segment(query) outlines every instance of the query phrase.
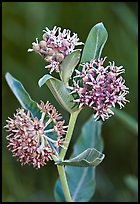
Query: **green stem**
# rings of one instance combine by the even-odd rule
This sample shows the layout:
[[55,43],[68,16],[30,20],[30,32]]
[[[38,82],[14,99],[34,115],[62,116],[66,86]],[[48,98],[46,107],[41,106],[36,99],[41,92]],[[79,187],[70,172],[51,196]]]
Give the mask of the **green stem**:
[[66,177],[64,166],[57,165],[57,167],[59,174],[60,179],[62,186],[63,191],[65,196],[66,201],[68,202],[72,202],[72,200],[69,189]]
[[78,111],[71,113],[69,124],[68,130],[66,135],[65,142],[66,142],[65,149],[63,148],[61,151],[60,155],[60,159],[63,160],[66,154],[69,144],[71,140],[72,135],[76,121],[78,115],[80,111],[79,109]]
[[[78,115],[80,111],[80,110],[77,111],[72,113],[70,117],[69,125],[65,140],[66,142],[65,149],[63,148],[60,153],[60,158],[58,159],[63,160],[65,156],[69,145],[71,140],[72,135],[76,121]],[[65,196],[66,201],[68,202],[72,202],[72,200],[69,189],[66,176],[65,171],[65,170],[64,166],[57,165],[57,167],[60,179],[62,186],[63,191]],[[54,161],[56,161],[55,157],[54,159],[53,157]]]

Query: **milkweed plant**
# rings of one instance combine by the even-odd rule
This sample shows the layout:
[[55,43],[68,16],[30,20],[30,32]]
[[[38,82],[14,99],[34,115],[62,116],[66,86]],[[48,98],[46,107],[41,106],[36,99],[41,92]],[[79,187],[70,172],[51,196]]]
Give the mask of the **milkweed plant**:
[[[117,66],[114,61],[110,62],[107,57],[101,57],[102,50],[107,40],[108,35],[103,23],[98,23],[90,31],[85,43],[80,42],[77,34],[72,32],[68,29],[63,30],[59,27],[55,26],[52,30],[46,27],[43,31],[43,35],[40,41],[36,38],[28,52],[34,52],[40,55],[46,61],[46,73],[38,82],[39,88],[46,84],[59,104],[70,114],[69,124],[66,124],[61,115],[56,109],[48,100],[48,97],[45,102],[41,100],[38,103],[32,100],[30,96],[25,89],[22,84],[9,73],[6,73],[6,79],[9,86],[17,98],[21,106],[17,109],[12,118],[8,117],[5,127],[8,134],[7,139],[8,143],[7,147],[22,165],[28,164],[37,170],[45,166],[49,165],[49,161],[53,160],[58,170],[59,177],[55,185],[54,192],[55,198],[57,202],[78,202],[82,201],[89,202],[95,191],[95,169],[103,160],[105,155],[102,153],[103,149],[103,144],[101,136],[101,131],[102,123],[113,115],[116,107],[123,108],[128,101],[125,97],[128,93],[129,88],[125,85],[125,81],[121,75],[126,71],[122,66]],[[81,133],[73,147],[73,152],[69,159],[64,159],[68,150],[77,118],[79,114],[84,107],[89,107],[93,111],[93,115],[84,125],[81,130]],[[56,78],[52,75],[57,72],[59,77]],[[83,47],[83,51],[77,48],[78,46]]]

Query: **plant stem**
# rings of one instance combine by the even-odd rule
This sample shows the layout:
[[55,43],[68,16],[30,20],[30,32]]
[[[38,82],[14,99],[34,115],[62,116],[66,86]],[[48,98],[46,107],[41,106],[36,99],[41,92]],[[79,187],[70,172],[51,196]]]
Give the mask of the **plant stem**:
[[[72,113],[70,117],[69,125],[65,140],[66,143],[65,148],[65,149],[63,148],[60,153],[60,160],[63,160],[65,156],[71,140],[72,135],[76,121],[78,115],[80,111],[80,110],[77,111]],[[57,165],[57,167],[60,179],[62,186],[63,191],[65,196],[66,201],[68,202],[72,202],[72,200],[69,189],[66,176],[65,171],[65,170],[64,166]]]
[[66,177],[64,166],[57,165],[57,167],[59,174],[60,179],[62,186],[63,191],[65,196],[66,201],[68,202],[72,202],[72,200],[69,189]]
[[72,135],[76,121],[78,115],[80,111],[79,109],[78,111],[71,113],[69,124],[68,130],[66,135],[65,142],[66,142],[65,149],[63,148],[61,151],[60,155],[60,159],[63,160],[66,154],[69,144],[71,140]]

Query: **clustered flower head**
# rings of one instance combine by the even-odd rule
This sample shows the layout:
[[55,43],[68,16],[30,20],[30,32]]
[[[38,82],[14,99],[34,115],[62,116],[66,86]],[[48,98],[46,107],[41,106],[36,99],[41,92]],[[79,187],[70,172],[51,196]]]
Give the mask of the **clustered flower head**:
[[[56,111],[55,107],[48,102],[45,104],[41,100],[41,102],[38,106],[40,110],[41,114],[41,118],[39,120],[37,117],[33,117],[30,113],[23,109],[17,109],[13,119],[9,118],[8,117],[7,124],[5,127],[10,134],[7,137],[9,150],[11,150],[14,156],[18,158],[22,165],[28,164],[31,165],[36,168],[40,168],[40,167],[45,165],[47,161],[52,160],[52,157],[55,156],[57,157],[59,153],[59,149],[60,145],[63,149],[64,147],[65,142],[64,135],[65,135],[67,126],[63,126],[65,121],[61,121],[62,116]],[[50,137],[51,133],[56,133],[56,139]]]
[[50,69],[50,73],[54,71],[56,72],[60,72],[60,65],[65,57],[66,56],[74,51],[75,46],[84,44],[81,42],[79,42],[79,39],[76,33],[72,33],[74,34],[71,37],[71,31],[68,29],[64,29],[62,32],[60,27],[56,27],[56,26],[51,30],[49,30],[46,26],[46,30],[43,30],[44,34],[43,35],[43,41],[42,39],[39,43],[37,38],[36,37],[36,42],[33,42],[32,45],[32,49],[28,49],[28,52],[34,51],[40,54],[45,60],[48,64],[48,65],[44,67]]
[[120,108],[124,107],[125,103],[130,101],[125,99],[126,94],[129,92],[127,87],[125,85],[125,80],[119,75],[125,72],[125,70],[121,67],[123,66],[116,66],[114,62],[105,67],[104,64],[106,57],[98,60],[92,60],[89,62],[81,64],[81,70],[82,71],[76,70],[76,74],[73,78],[73,85],[68,88],[71,89],[71,94],[74,94],[74,97],[76,97],[74,101],[78,103],[79,104],[79,108],[82,108],[86,106],[93,108],[95,111],[95,120],[102,119],[104,122],[104,120],[109,118],[110,116],[114,114],[111,108],[118,104]]

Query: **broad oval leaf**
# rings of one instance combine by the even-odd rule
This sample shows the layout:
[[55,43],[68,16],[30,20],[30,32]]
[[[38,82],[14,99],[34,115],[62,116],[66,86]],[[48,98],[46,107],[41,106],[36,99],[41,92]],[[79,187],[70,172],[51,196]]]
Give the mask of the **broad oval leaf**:
[[61,81],[55,78],[48,74],[45,75],[40,79],[38,83],[40,87],[46,83],[49,88],[56,99],[60,104],[64,108],[69,112],[71,113],[77,110],[78,110],[77,105],[77,104],[73,102],[74,99],[72,95],[69,94],[69,92],[64,85],[65,84]]
[[89,33],[89,34],[85,43],[85,44],[82,55],[81,59],[81,63],[89,62],[92,59],[99,59],[101,55],[102,50],[104,46],[108,36],[108,34],[103,24],[104,23],[99,23],[97,24],[93,27]]
[[[95,184],[96,186],[95,177],[95,167],[86,167],[88,168],[82,167],[74,167],[68,166],[70,167],[66,167],[66,174],[68,181],[68,185],[70,189],[70,193],[72,197],[72,201],[75,202],[88,202],[91,198],[95,191]],[[60,180],[57,180],[55,187],[55,193],[54,191],[56,201],[59,202],[66,202],[64,194],[62,190],[61,184]],[[93,181],[94,179],[94,183]]]
[[79,49],[72,52],[72,53],[66,56],[64,60],[63,60],[61,65],[60,68],[60,76],[65,85],[66,85],[70,78],[74,70],[80,59],[80,51]]
[[[96,183],[95,178],[95,167],[78,167],[66,166],[65,168],[71,195],[72,197],[73,202],[89,202],[92,197],[95,191],[95,187]],[[74,146],[74,150],[72,156],[70,157],[74,157],[82,152],[86,149],[91,148],[95,148],[102,152],[103,148],[103,144],[101,136],[101,128],[102,122],[100,121],[94,121],[94,116],[92,116],[85,124],[82,129],[81,135],[79,136],[77,141]],[[55,192],[54,190],[56,201],[62,202],[66,202],[62,189],[61,184],[59,179],[58,179],[55,186]]]
[[10,73],[6,73],[5,77],[8,84],[14,94],[23,108],[30,111],[34,117],[36,117],[40,118],[40,111],[38,107],[36,102],[32,100],[30,96],[25,89],[21,83],[21,82],[14,78]]
[[94,148],[89,148],[83,152],[75,157],[71,159],[62,161],[59,161],[55,162],[55,164],[60,165],[75,166],[79,167],[83,167],[96,166],[101,163],[104,158],[105,155],[100,152]]

